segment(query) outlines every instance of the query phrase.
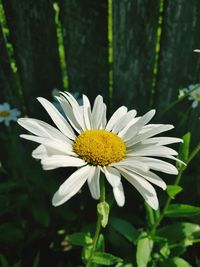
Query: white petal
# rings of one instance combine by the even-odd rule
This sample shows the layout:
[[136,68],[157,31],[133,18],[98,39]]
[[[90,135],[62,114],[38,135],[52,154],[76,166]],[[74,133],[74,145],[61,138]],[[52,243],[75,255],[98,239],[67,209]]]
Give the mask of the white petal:
[[179,143],[179,142],[183,143],[183,140],[179,138],[169,137],[152,137],[154,138],[147,139],[141,142],[144,144],[157,143],[159,145],[166,145],[175,143]]
[[121,176],[118,170],[112,167],[106,166],[107,167],[103,167],[103,170],[105,174],[106,178],[110,184],[113,188],[118,186],[120,184],[121,180]]
[[170,174],[177,175],[178,173],[178,172],[177,168],[173,165],[169,163],[158,159],[147,157],[136,157],[136,159],[141,161],[142,162],[146,163],[149,167],[151,169],[159,171]]
[[90,166],[91,168],[89,176],[87,182],[88,180],[88,184],[90,191],[91,194],[94,199],[99,199],[100,197],[100,188],[99,181],[100,175],[100,171],[99,167],[91,166]]
[[177,158],[176,158],[173,156],[167,156],[165,157],[176,161],[184,165],[185,166],[187,166],[187,164],[181,160]]
[[71,144],[73,142],[69,139],[57,129],[54,127],[40,120],[35,119],[31,118],[20,118],[18,121],[19,124],[26,129],[32,133],[39,136],[43,137],[47,137],[59,140],[63,140],[65,143],[66,141]]
[[120,207],[124,206],[125,202],[125,197],[123,187],[121,181],[120,184],[116,187],[113,188],[113,193],[116,201],[119,207],[120,205]]
[[136,121],[133,125],[129,127],[125,133],[124,132],[123,139],[124,141],[128,141],[130,139],[134,138],[135,135],[140,131],[142,127],[148,123],[153,117],[155,114],[155,110],[151,110],[148,112]]
[[159,205],[156,192],[152,185],[144,179],[141,177],[135,174],[133,174],[124,169],[120,168],[120,171],[123,176],[134,186],[143,197],[148,204],[154,209],[157,210]]
[[118,167],[116,166],[127,167],[135,167],[139,169],[141,169],[147,172],[149,169],[148,165],[140,161],[134,159],[136,158],[132,157],[130,158],[125,158],[124,160],[114,163],[113,163],[108,166]]
[[38,159],[42,159],[42,158],[47,156],[47,150],[46,150],[44,145],[39,145],[34,151],[33,149],[32,156],[33,158]]
[[127,108],[124,106],[122,106],[116,110],[111,117],[107,124],[106,129],[108,131],[112,131],[113,127],[121,117],[125,115],[127,112]]
[[131,173],[135,173],[141,176],[150,182],[158,186],[164,190],[165,190],[167,186],[166,185],[166,184],[159,176],[155,174],[150,171],[147,172],[143,170],[136,168],[138,167],[132,166],[133,167],[129,166],[127,166],[129,167],[125,166],[127,167],[122,167],[125,169],[131,172]]
[[92,128],[91,125],[91,108],[89,100],[86,95],[83,95],[83,109],[85,126],[87,130],[90,130]]
[[72,108],[68,101],[63,97],[65,96],[61,96],[59,97],[55,97],[59,102],[66,116],[70,123],[77,132],[80,133],[82,130],[82,128],[77,120],[75,116]]
[[55,124],[61,132],[69,138],[73,140],[75,139],[75,135],[73,130],[69,124],[59,112],[54,106],[52,103],[47,100],[41,97],[37,97],[38,101],[40,102],[47,112]]
[[151,145],[145,144],[138,144],[135,146],[133,146],[133,148],[131,152],[129,150],[128,156],[153,156],[164,157],[168,155],[177,155],[178,153],[174,150],[168,147],[162,146]]
[[194,100],[192,104],[192,108],[196,108],[198,105],[198,100]]
[[137,110],[131,110],[129,111],[118,120],[115,124],[112,130],[113,132],[117,133],[124,129],[130,122],[130,124],[133,122],[131,122],[135,117],[137,112],[135,111]]
[[105,111],[105,107],[104,105],[102,96],[98,95],[95,100],[94,103],[94,105],[92,111],[92,121],[93,129],[100,129],[102,125],[102,119],[103,119],[102,115]]
[[67,201],[77,193],[86,181],[88,177],[90,169],[90,166],[86,166],[79,169],[75,172],[61,185],[59,189],[54,195],[52,200],[52,204],[55,206],[58,206],[62,204]]
[[80,158],[63,155],[52,155],[54,156],[46,157],[42,158],[41,163],[43,167],[44,170],[50,170],[62,167],[80,167],[86,165],[87,163],[81,159]]
[[27,135],[23,134],[19,136],[27,140],[33,141],[37,143],[42,144],[46,146],[57,150],[67,155],[71,155],[76,156],[72,149],[72,145],[67,143],[67,142],[55,140],[50,139],[45,137],[40,137],[31,135]]
[[132,139],[131,140],[131,141],[126,142],[127,146],[131,146],[150,137],[158,134],[169,130],[175,127],[172,125],[162,125],[164,126],[159,126],[156,128],[150,130],[142,134],[139,133],[139,134]]

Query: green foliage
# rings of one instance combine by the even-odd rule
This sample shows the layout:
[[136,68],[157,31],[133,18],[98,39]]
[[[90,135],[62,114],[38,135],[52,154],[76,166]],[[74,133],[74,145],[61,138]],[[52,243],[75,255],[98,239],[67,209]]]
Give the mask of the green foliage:
[[131,242],[136,245],[139,234],[139,233],[134,227],[134,226],[127,221],[119,218],[113,217],[111,218],[110,219],[110,223],[112,227],[124,237],[130,242]]
[[108,203],[104,201],[104,202],[99,203],[97,206],[97,210],[98,212],[101,216],[101,223],[102,227],[104,227],[105,228],[108,222],[108,220],[110,208]]
[[194,216],[200,214],[200,207],[193,206],[184,204],[171,204],[166,211],[165,214],[166,217],[187,217]]
[[170,198],[174,199],[176,195],[182,191],[183,190],[180,186],[176,185],[168,185],[167,188],[167,192],[170,197]]
[[139,238],[137,245],[137,250],[136,254],[137,266],[140,267],[146,267],[149,261],[150,261],[152,249],[153,249],[153,240],[146,234],[148,233],[143,232]]
[[123,261],[122,259],[111,254],[103,252],[95,252],[92,259],[93,263],[95,263],[106,266],[110,266],[112,265]]

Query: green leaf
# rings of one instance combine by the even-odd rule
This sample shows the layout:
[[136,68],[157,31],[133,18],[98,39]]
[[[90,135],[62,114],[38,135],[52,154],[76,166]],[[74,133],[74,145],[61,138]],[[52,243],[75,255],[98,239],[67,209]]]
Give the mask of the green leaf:
[[7,260],[4,255],[0,254],[0,262],[2,267],[9,267],[9,264]]
[[138,267],[146,267],[150,259],[151,253],[153,246],[153,241],[149,238],[145,232],[143,232],[137,244],[136,258],[137,264]]
[[191,137],[191,133],[190,132],[186,133],[183,137],[183,140],[184,142],[180,144],[179,153],[179,160],[180,158],[183,162],[187,162],[189,157],[190,141]]
[[136,244],[139,234],[139,232],[127,221],[126,220],[114,217],[111,217],[109,223],[110,221],[110,225],[119,233],[128,240],[128,241],[134,243],[132,244]]
[[40,252],[38,252],[35,258],[33,263],[33,267],[39,267],[40,256]]
[[110,208],[108,203],[104,201],[105,202],[100,202],[97,206],[97,210],[98,212],[101,216],[101,223],[102,227],[104,227],[105,228],[108,222],[108,220]]
[[167,188],[167,192],[170,197],[170,198],[174,199],[175,196],[183,190],[182,187],[181,187],[177,185],[168,185]]
[[21,267],[22,265],[21,261],[20,261],[16,263],[12,266],[15,267]]
[[0,238],[1,242],[7,244],[11,244],[11,245],[15,244],[19,242],[24,238],[24,234],[23,230],[15,226],[10,223],[6,223],[8,224],[2,224],[0,227]]
[[97,264],[109,266],[120,262],[122,262],[124,261],[120,258],[108,253],[102,252],[95,252],[92,259],[92,262]]
[[96,251],[99,251],[104,252],[105,248],[105,243],[103,234],[100,234],[98,239],[97,242],[96,247]]
[[200,214],[200,207],[193,206],[184,204],[171,204],[166,211],[165,214],[166,217],[187,217],[194,216]]
[[89,233],[79,232],[72,234],[68,236],[68,238],[69,242],[73,245],[79,246],[83,246],[87,245],[92,244],[93,241]]
[[39,203],[33,202],[32,205],[32,213],[35,220],[42,225],[46,227],[49,225],[50,221],[50,217],[49,212],[47,206],[46,208],[43,201],[42,201]]
[[194,236],[196,236],[196,234],[200,232],[200,225],[187,222],[177,222],[179,223],[174,223],[170,225],[168,225],[157,230],[157,234],[158,236],[166,238],[170,244],[174,243],[179,242],[184,239],[187,238],[193,239]]
[[174,257],[174,258],[169,259],[165,261],[161,264],[161,267],[192,267],[192,265],[191,265],[186,261],[183,259],[178,257]]

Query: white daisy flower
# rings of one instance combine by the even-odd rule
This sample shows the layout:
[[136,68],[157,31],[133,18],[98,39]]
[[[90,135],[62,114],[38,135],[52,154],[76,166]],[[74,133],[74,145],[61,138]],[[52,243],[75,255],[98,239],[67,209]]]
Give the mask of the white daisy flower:
[[179,97],[183,97],[186,93],[188,95],[188,99],[192,101],[192,108],[196,108],[198,105],[200,101],[200,84],[192,84],[187,88],[185,88],[179,91]]
[[97,95],[92,109],[87,96],[83,95],[83,104],[81,107],[70,93],[61,93],[59,97],[56,97],[62,107],[67,119],[67,121],[50,102],[40,96],[38,99],[49,115],[58,129],[40,120],[29,118],[22,118],[18,120],[19,124],[34,135],[22,134],[22,138],[33,141],[40,144],[32,153],[33,158],[40,159],[44,170],[50,170],[62,167],[79,167],[59,188],[55,194],[52,201],[54,206],[58,206],[67,201],[77,193],[86,181],[87,181],[91,194],[94,199],[100,199],[100,188],[99,181],[101,172],[104,174],[108,182],[112,186],[114,196],[116,201],[119,206],[123,206],[125,202],[125,197],[121,177],[123,177],[136,188],[150,206],[154,209],[158,209],[158,201],[156,192],[154,188],[151,184],[154,184],[166,190],[166,184],[158,175],[152,172],[153,170],[165,173],[177,175],[178,171],[173,165],[158,158],[176,159],[177,152],[166,145],[183,141],[179,138],[167,137],[152,137],[175,127],[171,125],[157,124],[147,124],[155,114],[155,110],[152,110],[140,117],[136,117],[136,111],[132,110],[128,111],[126,107],[122,106],[116,110],[108,122],[106,119],[106,106],[101,95]]
[[0,124],[2,121],[2,123],[4,122],[6,126],[9,126],[10,125],[10,121],[17,121],[18,117],[22,114],[21,113],[18,109],[15,109],[17,108],[11,109],[9,104],[7,103],[2,103],[4,104],[0,104]]

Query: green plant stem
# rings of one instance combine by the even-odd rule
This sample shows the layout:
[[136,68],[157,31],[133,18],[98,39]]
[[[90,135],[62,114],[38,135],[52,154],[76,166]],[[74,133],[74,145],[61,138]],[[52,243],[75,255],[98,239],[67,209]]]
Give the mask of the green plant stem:
[[[92,264],[92,259],[94,252],[95,254],[96,246],[101,230],[101,219],[102,219],[100,214],[97,211],[98,216],[97,219],[96,228],[94,236],[93,241],[91,252],[87,263],[86,266],[86,267],[90,267]],[[102,175],[100,178],[100,199],[99,203],[104,202],[105,200],[105,179]]]
[[[155,222],[152,228],[151,232],[154,233],[157,227],[159,226],[165,215],[165,213],[169,206],[172,200],[172,198],[168,197],[164,207],[159,217]],[[194,149],[190,155],[188,159],[186,164],[189,164],[192,159],[196,156],[200,149],[200,144],[198,144]],[[174,185],[178,185],[182,176],[182,175],[185,170],[187,166],[182,166],[177,177],[176,178]]]

